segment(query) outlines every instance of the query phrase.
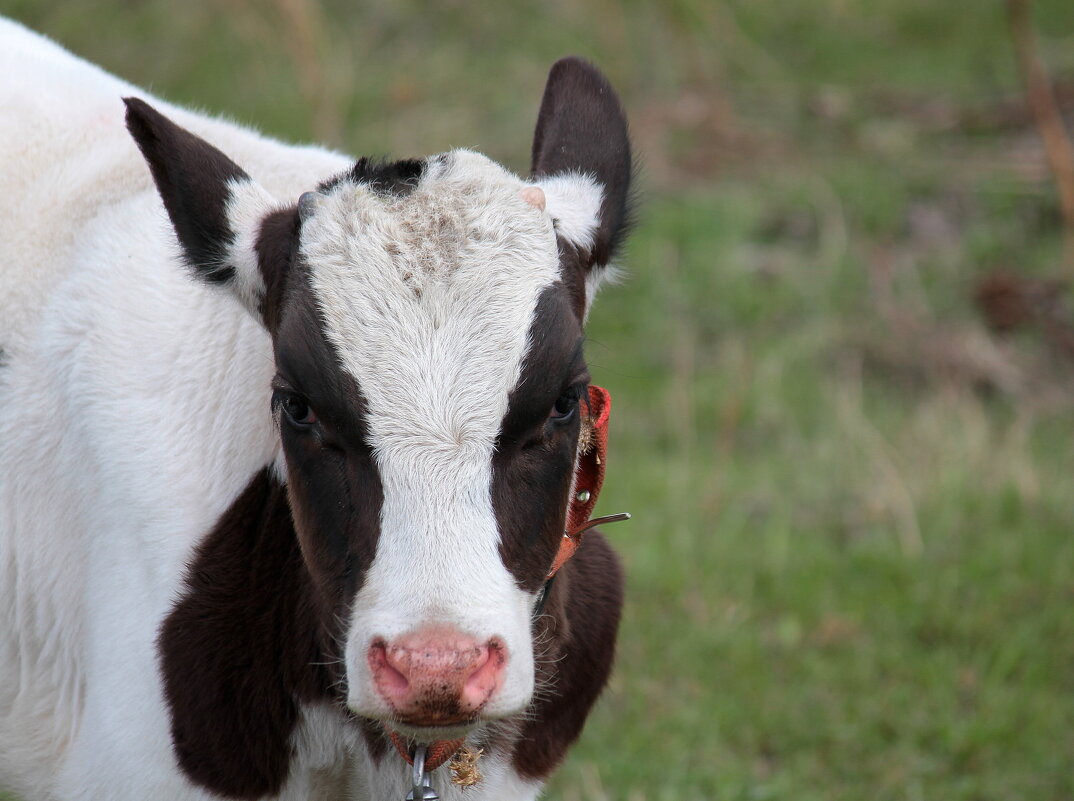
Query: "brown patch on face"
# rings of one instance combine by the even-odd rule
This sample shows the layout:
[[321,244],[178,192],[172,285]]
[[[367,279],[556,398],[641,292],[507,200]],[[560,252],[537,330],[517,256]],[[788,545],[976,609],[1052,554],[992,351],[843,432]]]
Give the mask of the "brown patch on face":
[[280,435],[288,468],[288,488],[299,542],[317,588],[337,616],[345,617],[374,557],[379,537],[383,487],[367,441],[366,402],[354,378],[341,367],[341,361],[325,334],[323,320],[301,266],[293,272],[285,298],[285,307],[274,339],[279,376],[285,379],[288,386],[307,400],[319,420],[312,429],[299,429],[280,416]]
[[589,252],[574,245],[559,236],[558,243],[560,262],[560,275],[569,297],[572,310],[580,323],[585,319],[586,303],[586,285],[587,265],[590,259]]
[[300,221],[297,206],[273,212],[266,216],[262,223],[255,246],[259,268],[265,287],[259,310],[264,324],[270,333],[275,333],[278,327],[284,298],[284,291],[295,261],[299,241]]
[[569,421],[550,420],[549,415],[558,398],[574,384],[589,379],[581,354],[581,322],[573,312],[569,289],[559,281],[544,291],[537,304],[530,334],[530,348],[524,362],[516,389],[511,393],[493,459],[492,499],[500,534],[500,554],[505,565],[522,588],[534,593],[542,584],[562,536],[574,466],[580,416],[577,410]]

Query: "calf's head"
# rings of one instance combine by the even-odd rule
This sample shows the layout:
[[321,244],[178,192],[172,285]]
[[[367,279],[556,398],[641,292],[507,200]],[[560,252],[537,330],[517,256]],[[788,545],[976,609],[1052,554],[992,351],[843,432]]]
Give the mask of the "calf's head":
[[533,147],[532,176],[523,180],[477,153],[459,150],[422,160],[377,164],[364,160],[298,198],[274,198],[229,157],[138,100],[128,99],[128,127],[148,162],[185,256],[197,278],[231,291],[271,334],[277,369],[270,395],[281,447],[274,473],[285,487],[304,570],[308,572],[319,626],[333,634],[345,704],[358,717],[380,720],[419,742],[457,736],[476,723],[518,714],[530,703],[535,685],[531,618],[564,529],[588,376],[582,352],[582,323],[621,234],[631,166],[625,119],[612,88],[598,71],[578,59],[566,59],[553,66],[541,105]]

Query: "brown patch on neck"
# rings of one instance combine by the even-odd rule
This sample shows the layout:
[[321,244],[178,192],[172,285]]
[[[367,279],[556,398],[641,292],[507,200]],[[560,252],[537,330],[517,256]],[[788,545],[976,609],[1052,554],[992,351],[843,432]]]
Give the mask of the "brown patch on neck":
[[590,710],[606,684],[612,667],[623,596],[623,575],[618,559],[603,537],[595,530],[588,534],[577,554],[556,576],[544,614],[535,620],[535,635],[549,648],[538,664],[536,701],[532,705],[512,752],[512,766],[521,776],[531,779],[545,779],[557,767],[580,734]]
[[157,643],[175,753],[182,770],[194,783],[231,798],[254,799],[277,793],[289,774],[292,751],[291,739],[302,701],[331,699],[335,679],[324,664],[335,660],[326,644],[330,636],[316,614],[312,588],[297,544],[285,491],[267,466],[258,472],[193,554],[183,594],[162,625]]

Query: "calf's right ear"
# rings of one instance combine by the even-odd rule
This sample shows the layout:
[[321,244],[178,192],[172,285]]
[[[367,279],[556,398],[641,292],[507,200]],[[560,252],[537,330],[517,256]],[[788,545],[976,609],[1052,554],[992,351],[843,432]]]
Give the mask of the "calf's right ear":
[[138,98],[125,98],[127,127],[146,160],[185,257],[197,279],[230,289],[249,311],[272,331],[275,321],[275,309],[299,223],[297,208],[283,206],[230,159],[208,142],[171,121],[148,104]]

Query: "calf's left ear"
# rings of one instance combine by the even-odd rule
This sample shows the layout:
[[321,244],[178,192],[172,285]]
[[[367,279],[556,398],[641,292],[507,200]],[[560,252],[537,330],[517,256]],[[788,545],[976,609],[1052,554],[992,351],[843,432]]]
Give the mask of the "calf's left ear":
[[556,221],[559,235],[579,249],[587,270],[588,300],[592,299],[592,290],[612,258],[628,227],[628,206],[631,171],[631,151],[625,115],[616,93],[602,73],[592,65],[576,56],[557,61],[550,70],[536,125],[532,154],[532,177],[547,197],[547,209]]
[[139,98],[125,98],[127,127],[147,162],[186,259],[197,279],[228,288],[256,318],[267,324],[269,320],[266,298],[280,284],[280,276],[262,266],[263,259],[259,255],[265,230],[297,225],[297,214],[294,209],[287,210],[219,149],[173,122]]

